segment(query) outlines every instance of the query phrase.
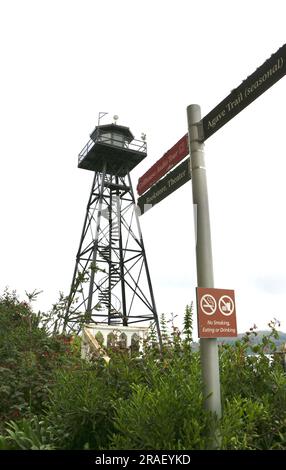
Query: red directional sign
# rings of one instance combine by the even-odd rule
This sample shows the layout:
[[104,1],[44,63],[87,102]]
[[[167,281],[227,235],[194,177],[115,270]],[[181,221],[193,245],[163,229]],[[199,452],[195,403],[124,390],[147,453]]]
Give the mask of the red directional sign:
[[172,168],[178,163],[185,157],[189,154],[188,141],[188,135],[186,134],[153,165],[143,176],[139,178],[137,187],[137,191],[139,195],[141,195],[154,184],[162,177]]
[[198,337],[203,338],[232,337],[237,337],[237,331],[236,318],[235,305],[234,290],[207,288],[197,288],[197,302],[198,324]]

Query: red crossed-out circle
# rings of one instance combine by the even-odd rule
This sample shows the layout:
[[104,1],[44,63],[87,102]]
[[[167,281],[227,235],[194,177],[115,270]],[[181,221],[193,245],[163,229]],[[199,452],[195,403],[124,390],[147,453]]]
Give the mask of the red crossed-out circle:
[[203,295],[200,301],[200,307],[203,313],[210,316],[214,314],[215,313],[217,308],[217,304],[216,300],[213,296],[209,294],[204,294],[206,295]]
[[229,296],[228,295],[224,295],[220,297],[218,304],[219,309],[221,313],[225,316],[231,316],[234,311],[234,303],[233,299]]

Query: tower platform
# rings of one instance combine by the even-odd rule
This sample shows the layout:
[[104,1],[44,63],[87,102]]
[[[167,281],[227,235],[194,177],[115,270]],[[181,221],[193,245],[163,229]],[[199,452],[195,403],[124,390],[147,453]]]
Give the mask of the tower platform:
[[147,146],[146,142],[134,139],[133,135],[127,127],[114,124],[97,126],[90,136],[91,138],[79,154],[78,161],[78,167],[84,169],[92,171],[102,171],[104,164],[106,164],[106,174],[121,176],[125,176],[147,156]]

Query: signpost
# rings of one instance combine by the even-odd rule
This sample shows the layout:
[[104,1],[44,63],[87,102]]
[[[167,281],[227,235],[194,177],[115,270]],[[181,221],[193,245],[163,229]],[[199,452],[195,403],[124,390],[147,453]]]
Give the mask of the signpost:
[[197,301],[198,323],[198,337],[203,338],[232,337],[237,337],[236,315],[235,306],[234,290],[230,290],[209,288],[197,288]]
[[[199,105],[190,105],[187,109],[192,175],[192,181],[193,203],[196,208],[197,232],[196,255],[197,277],[197,283],[199,287],[214,288],[214,283],[210,223],[206,173],[204,154],[204,145],[200,140],[198,124],[201,119],[201,113]],[[218,347],[216,338],[201,338],[200,345],[201,360],[204,389],[205,405],[206,409],[216,414],[219,419],[221,416],[220,373],[219,368]],[[213,441],[212,446],[215,447],[216,436],[213,432]]]
[[156,184],[151,187],[143,196],[139,197],[137,203],[140,209],[140,213],[142,216],[145,212],[168,196],[184,184],[191,179],[190,158],[188,158],[174,169],[174,170],[170,172],[162,179]]
[[[138,202],[144,213],[144,205],[150,204],[150,207],[166,197],[192,177],[193,204],[196,209],[197,231],[196,257],[197,273],[198,324],[199,330],[201,358],[205,403],[207,409],[220,417],[221,413],[220,379],[217,337],[237,335],[234,292],[229,290],[214,289],[211,237],[205,159],[204,161],[204,141],[206,140],[286,74],[286,43],[281,48],[262,64],[253,74],[249,76],[209,113],[202,119],[199,105],[191,105],[187,107],[188,123],[188,134],[184,135],[175,145],[140,178],[137,188],[140,196],[152,186],[148,192],[139,198]],[[191,174],[186,172],[181,180],[178,176],[188,161],[184,162],[153,187],[154,184],[189,153],[187,143],[188,139],[191,158]],[[213,431],[213,446],[215,446],[216,435]]]

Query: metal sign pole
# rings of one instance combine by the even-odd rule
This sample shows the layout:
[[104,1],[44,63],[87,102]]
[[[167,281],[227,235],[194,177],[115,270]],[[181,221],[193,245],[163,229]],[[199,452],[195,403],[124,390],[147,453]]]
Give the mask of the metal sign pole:
[[[212,254],[210,224],[208,198],[205,161],[204,160],[204,145],[199,138],[199,128],[198,124],[201,119],[201,111],[199,105],[190,105],[187,109],[189,138],[189,145],[191,157],[192,180],[193,203],[196,208],[197,226],[196,260],[197,264],[197,277],[198,287],[214,287]],[[202,372],[204,387],[205,405],[208,410],[216,413],[217,417],[221,418],[221,404],[220,387],[219,368],[218,347],[216,338],[200,338],[200,345]]]

